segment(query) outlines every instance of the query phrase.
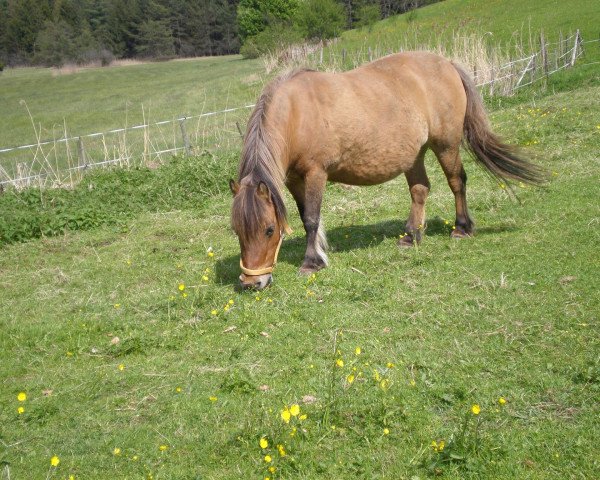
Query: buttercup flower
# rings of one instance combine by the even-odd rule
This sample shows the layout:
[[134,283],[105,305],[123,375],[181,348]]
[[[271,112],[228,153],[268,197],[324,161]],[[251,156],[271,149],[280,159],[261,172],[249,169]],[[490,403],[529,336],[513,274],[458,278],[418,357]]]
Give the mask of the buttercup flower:
[[113,451],[113,455],[118,456],[121,454],[121,449],[119,447],[115,447]]
[[280,444],[278,444],[277,447],[279,454],[282,457],[286,456],[286,452],[284,446]]
[[286,407],[285,409],[281,411],[281,417],[285,423],[289,423],[291,416],[290,410]]
[[160,451],[166,451],[168,448],[168,446],[166,445],[160,445],[159,448]]
[[498,403],[501,405],[505,405],[506,403],[506,399],[504,397],[500,397],[498,400]]
[[19,406],[17,410],[18,414],[23,414],[25,412],[25,408],[21,406]]
[[336,365],[341,368],[344,366],[344,361],[341,359],[337,359],[336,361]]
[[259,444],[262,449],[266,449],[268,446],[268,442],[266,438],[264,437],[262,437],[259,442]]
[[471,409],[472,413],[475,415],[479,415],[481,411],[481,409],[479,405],[478,404],[474,404]]
[[272,461],[272,457],[270,455],[266,455],[264,458],[264,461],[268,463],[270,463]]
[[298,416],[299,412],[300,414],[300,409],[299,405],[295,404],[290,407],[290,414],[293,416]]
[[56,467],[60,464],[60,460],[58,456],[54,455],[56,456],[51,457],[50,462],[50,463],[52,467]]
[[17,396],[18,401],[20,402],[24,402],[27,398],[27,396],[25,392],[20,392]]
[[355,349],[355,355],[357,355],[357,356],[361,354],[361,349],[358,345]]
[[389,435],[390,432],[388,428],[384,428],[383,430],[383,434],[385,435]]
[[346,379],[349,384],[352,384],[354,382],[355,378],[356,377],[352,374],[351,374],[349,375],[348,375]]

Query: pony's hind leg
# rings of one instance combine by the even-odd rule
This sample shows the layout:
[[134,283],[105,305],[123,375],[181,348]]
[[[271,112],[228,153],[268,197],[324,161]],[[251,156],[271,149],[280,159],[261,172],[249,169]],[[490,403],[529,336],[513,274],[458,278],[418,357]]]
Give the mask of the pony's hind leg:
[[413,165],[410,170],[406,171],[405,174],[409,187],[411,198],[411,207],[409,217],[405,227],[405,234],[399,238],[398,245],[402,247],[409,246],[420,243],[425,227],[425,204],[430,188],[430,183],[426,171],[424,163],[424,151],[419,154],[416,162]]
[[460,158],[459,146],[441,149],[439,148],[434,148],[435,153],[447,178],[449,186],[455,197],[456,211],[456,219],[454,228],[451,234],[452,237],[457,238],[472,236],[474,229],[474,224],[468,212],[466,196],[466,187],[467,177]]
[[327,243],[324,231],[322,227],[320,214],[322,198],[326,183],[327,177],[325,173],[321,172],[315,172],[304,177],[305,178],[292,177],[288,180],[287,185],[295,200],[306,232],[307,246],[303,263],[300,269],[300,274],[310,274],[315,272],[326,266],[328,262],[327,256],[325,252],[327,248]]

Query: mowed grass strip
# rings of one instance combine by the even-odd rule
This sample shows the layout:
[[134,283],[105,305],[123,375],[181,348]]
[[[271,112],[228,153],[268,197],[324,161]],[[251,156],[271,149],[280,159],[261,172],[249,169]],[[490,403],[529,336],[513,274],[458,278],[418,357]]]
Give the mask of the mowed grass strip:
[[[331,247],[331,266],[310,279],[296,275],[304,250],[302,227],[295,211],[290,218],[296,233],[284,241],[273,287],[262,293],[236,293],[239,248],[229,226],[230,195],[217,193],[200,210],[179,210],[144,214],[118,228],[110,227],[4,247],[0,261],[0,284],[1,460],[12,477],[84,478],[266,478],[405,478],[435,476],[445,478],[593,478],[598,470],[597,440],[600,374],[599,345],[598,253],[600,212],[598,198],[600,130],[592,99],[600,95],[599,87],[589,87],[496,111],[491,119],[499,132],[521,144],[551,172],[551,183],[543,189],[515,186],[521,203],[511,201],[503,189],[467,160],[468,196],[478,229],[475,238],[452,242],[449,237],[454,208],[453,199],[434,158],[427,159],[433,189],[428,204],[428,235],[420,247],[402,251],[395,247],[410,205],[403,177],[378,187],[348,190],[332,184],[326,192],[324,214]],[[51,468],[53,455],[61,461]]]

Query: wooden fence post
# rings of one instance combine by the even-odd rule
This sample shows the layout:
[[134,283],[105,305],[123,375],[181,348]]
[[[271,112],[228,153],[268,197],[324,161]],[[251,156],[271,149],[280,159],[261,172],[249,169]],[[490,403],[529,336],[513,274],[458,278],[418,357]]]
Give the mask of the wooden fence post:
[[541,52],[542,58],[542,62],[544,74],[546,76],[548,76],[548,70],[549,72],[548,63],[547,48],[543,32],[541,32],[540,35]]
[[78,162],[81,167],[82,165],[84,169],[87,168],[87,164],[85,151],[83,141],[81,136],[79,137],[78,138]]
[[185,125],[185,121],[186,119],[184,116],[180,121],[180,127],[184,144],[185,152],[187,156],[191,156],[191,151],[190,144]]
[[576,32],[574,44],[573,51],[570,63],[570,67],[573,67],[575,63],[577,56],[578,49],[580,46],[580,33],[579,28]]
[[346,48],[342,49],[342,65],[346,64],[345,63],[346,57],[346,49],[344,49]]

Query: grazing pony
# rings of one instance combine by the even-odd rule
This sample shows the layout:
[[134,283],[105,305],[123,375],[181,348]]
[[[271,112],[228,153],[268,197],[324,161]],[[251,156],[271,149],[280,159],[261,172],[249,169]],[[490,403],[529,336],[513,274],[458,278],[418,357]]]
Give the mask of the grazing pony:
[[468,213],[466,197],[466,176],[459,153],[461,142],[490,173],[499,179],[538,183],[542,178],[542,170],[521,158],[491,130],[483,104],[473,82],[463,69],[440,56],[424,52],[406,52],[389,56],[344,73],[327,73],[299,69],[278,78],[265,87],[251,115],[244,139],[238,181],[230,180],[233,195],[232,226],[239,239],[241,250],[241,287],[261,289],[272,283],[272,273],[285,232],[289,231],[282,191],[285,184],[296,202],[306,232],[307,246],[300,273],[309,274],[327,266],[326,239],[320,217],[321,202],[327,181],[356,185],[373,185],[388,181],[403,173],[406,177],[412,201],[404,236],[399,241],[400,246],[410,246],[420,241],[425,225],[425,203],[430,187],[424,164],[425,153],[429,148],[435,153],[455,197],[456,220],[452,238],[472,236],[474,224]]

